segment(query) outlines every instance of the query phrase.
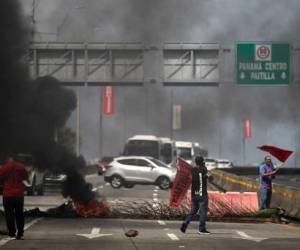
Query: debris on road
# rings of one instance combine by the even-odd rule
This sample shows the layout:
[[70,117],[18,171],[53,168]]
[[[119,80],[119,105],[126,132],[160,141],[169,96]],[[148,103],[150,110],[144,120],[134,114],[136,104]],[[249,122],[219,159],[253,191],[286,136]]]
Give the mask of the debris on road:
[[125,233],[126,236],[129,237],[136,237],[138,235],[138,231],[133,229],[131,229],[126,232]]

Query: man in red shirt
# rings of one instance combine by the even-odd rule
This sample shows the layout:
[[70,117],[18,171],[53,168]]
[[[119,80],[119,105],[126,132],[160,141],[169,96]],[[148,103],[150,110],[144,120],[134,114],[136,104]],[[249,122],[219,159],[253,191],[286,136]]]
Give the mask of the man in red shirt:
[[[8,158],[4,164],[0,168],[0,175],[3,180],[3,206],[4,206],[6,222],[8,230],[9,237],[16,237],[16,239],[22,239],[24,232],[24,211],[23,213],[24,205],[24,188],[23,180],[26,180],[28,178],[28,174],[23,163],[17,161],[12,158]],[[17,226],[17,231],[15,230]]]

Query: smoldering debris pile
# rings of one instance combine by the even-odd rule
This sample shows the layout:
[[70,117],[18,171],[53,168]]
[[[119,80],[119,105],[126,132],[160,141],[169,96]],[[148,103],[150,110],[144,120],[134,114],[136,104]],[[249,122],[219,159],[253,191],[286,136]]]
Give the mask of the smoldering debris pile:
[[[95,200],[86,205],[82,204],[79,205],[70,200],[70,201],[54,208],[49,209],[46,211],[41,211],[37,208],[25,212],[26,216],[31,217],[43,217],[66,218],[82,217],[87,218],[112,218],[137,219],[182,220],[188,211],[186,207],[182,206],[178,208],[170,208],[167,203],[161,202],[155,203],[148,201],[125,201],[119,200],[112,203],[109,203],[104,200],[100,201]],[[265,222],[284,223],[288,222],[283,218],[284,210],[277,208],[254,212],[245,212],[244,214],[231,212],[228,211],[222,214],[215,211],[209,211],[208,216],[209,221],[243,222]]]

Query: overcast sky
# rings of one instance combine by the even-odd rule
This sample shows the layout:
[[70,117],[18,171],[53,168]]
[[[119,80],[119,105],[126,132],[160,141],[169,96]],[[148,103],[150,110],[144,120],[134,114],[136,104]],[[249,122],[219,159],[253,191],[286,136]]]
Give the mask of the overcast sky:
[[[237,41],[282,41],[289,42],[293,45],[300,43],[300,0],[140,0],[36,0],[35,12],[36,32],[35,41],[96,42],[147,42],[152,43],[171,42],[193,42],[202,43],[209,42],[233,45]],[[174,97],[177,104],[182,104],[184,111],[189,110],[189,117],[185,118],[190,124],[186,132],[189,138],[200,138],[213,156],[218,156],[218,151],[223,153],[219,156],[228,158],[237,162],[241,162],[241,136],[242,120],[245,115],[252,117],[254,130],[253,139],[246,144],[249,149],[249,162],[259,162],[263,156],[257,153],[256,146],[266,143],[277,145],[289,148],[297,148],[300,144],[298,125],[300,118],[298,110],[300,97],[298,92],[289,87],[283,88],[274,87],[264,88],[239,88],[234,82],[230,87],[226,86],[221,88],[190,88],[184,89],[174,88]],[[82,129],[82,146],[83,150],[89,158],[96,157],[99,151],[97,147],[99,140],[98,117],[94,115],[99,113],[99,92],[89,89],[84,89],[81,94],[84,125]],[[128,121],[126,135],[133,134],[139,130],[134,126],[140,123],[145,111],[140,104],[136,104],[134,98],[145,90],[132,88],[127,92],[119,87],[117,91],[119,105],[126,99],[134,101],[128,104]],[[166,131],[166,127],[161,126],[162,118],[168,109],[169,90],[161,86],[153,90],[153,106],[151,123],[158,125],[156,131]],[[21,0],[29,23],[32,15],[32,6],[33,0]],[[111,128],[123,124],[121,117],[122,110],[117,110],[120,116],[109,121]],[[107,151],[110,155],[121,152],[122,139],[118,145],[110,140],[110,147],[114,147],[114,153]],[[165,110],[154,106],[159,104],[163,105]],[[163,115],[159,114],[155,116],[156,111],[161,111]],[[198,126],[196,122],[201,124],[201,132]],[[115,135],[116,128],[110,132]]]
[[[230,43],[236,40],[281,40],[299,42],[300,0],[294,0],[214,0],[98,0],[36,0],[35,17],[37,31],[42,33],[35,39],[74,41],[175,41],[212,42],[226,42]],[[32,14],[32,0],[22,0],[27,16]]]

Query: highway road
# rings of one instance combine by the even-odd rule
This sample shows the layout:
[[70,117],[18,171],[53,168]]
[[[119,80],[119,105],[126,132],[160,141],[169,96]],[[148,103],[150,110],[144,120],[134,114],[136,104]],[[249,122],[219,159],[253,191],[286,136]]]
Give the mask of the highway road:
[[[71,249],[76,250],[83,249],[87,250],[91,249],[122,250],[150,250],[159,249],[172,250],[176,249],[227,250],[248,250],[253,249],[260,250],[299,249],[300,241],[300,228],[292,225],[281,225],[268,223],[264,224],[250,224],[209,222],[207,226],[211,233],[210,235],[199,235],[196,230],[197,226],[197,222],[193,222],[185,234],[179,231],[180,221],[172,221],[138,220],[111,219],[65,219],[44,218],[31,221],[31,224],[27,224],[27,229],[25,232],[25,240],[20,241],[16,240],[10,240],[4,237],[0,238],[0,249],[8,250],[12,249],[33,250],[38,249],[49,250],[62,249],[66,250]],[[138,235],[133,238],[126,237],[125,234],[130,229],[138,230]]]
[[[41,249],[45,250],[52,249],[62,249],[66,250],[71,249],[86,249],[128,250],[173,249],[230,250],[240,250],[261,249],[265,250],[294,249],[300,249],[300,225],[293,223],[288,225],[268,223],[234,223],[212,222],[207,222],[207,229],[212,233],[209,235],[199,235],[197,232],[197,221],[192,222],[185,234],[181,233],[179,229],[181,221],[146,220],[128,219],[90,218],[26,218],[26,223],[25,240],[20,241],[16,240],[12,240],[3,235],[0,235],[0,249],[14,249],[30,250]],[[161,200],[168,201],[169,195],[169,191],[161,190],[154,186],[146,186],[138,185],[130,189],[126,188],[114,189],[105,183],[102,176],[90,175],[85,178],[92,183],[97,192],[106,197],[108,201],[112,202],[118,200],[150,200],[154,203]],[[66,200],[57,192],[47,190],[45,197],[37,196],[26,196],[25,200],[26,208],[38,207],[44,210],[50,207],[54,207],[61,204]],[[124,233],[130,229],[138,230],[138,235],[133,238],[127,238]],[[5,230],[4,220],[1,219],[0,229]]]

